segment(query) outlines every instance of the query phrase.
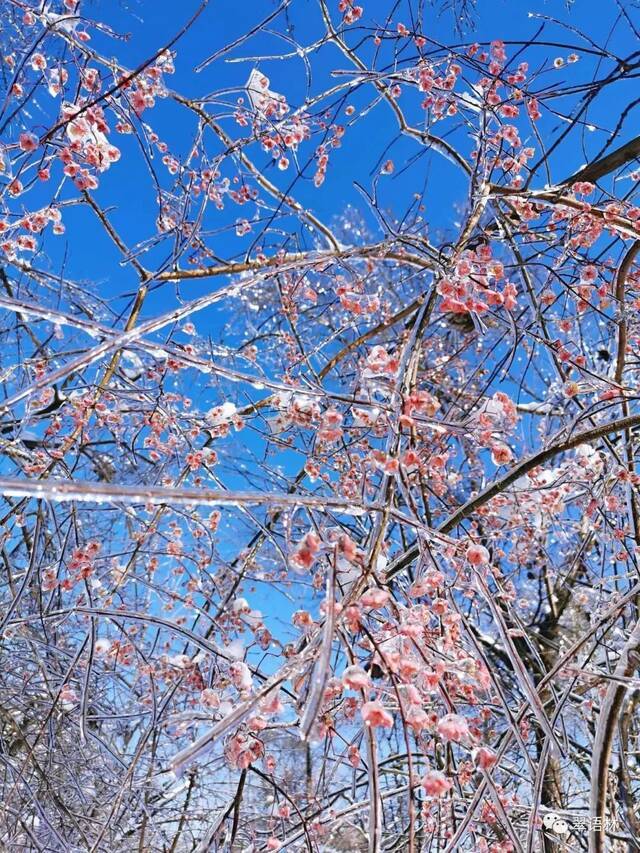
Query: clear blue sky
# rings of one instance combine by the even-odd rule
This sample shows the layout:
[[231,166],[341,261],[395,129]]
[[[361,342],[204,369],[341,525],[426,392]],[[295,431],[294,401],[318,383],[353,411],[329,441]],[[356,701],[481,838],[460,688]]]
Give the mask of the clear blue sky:
[[[356,182],[370,192],[381,152],[389,145],[388,154],[397,164],[396,176],[379,183],[381,205],[400,216],[406,209],[413,193],[426,187],[426,214],[434,228],[450,227],[456,216],[452,205],[465,203],[465,186],[453,165],[438,157],[426,157],[403,175],[400,166],[419,151],[413,140],[398,140],[387,106],[381,103],[349,131],[343,149],[333,152],[326,182],[318,192],[309,180],[296,182],[293,193],[328,222],[341,213],[347,203],[356,206],[372,222]],[[200,74],[193,74],[194,65],[240,36],[277,7],[272,0],[240,4],[235,0],[211,1],[195,26],[177,45],[176,73],[168,82],[179,91],[192,97],[220,91],[225,102],[233,102],[241,93],[226,90],[242,88],[255,61],[233,62],[225,60],[288,52],[292,47],[276,36],[260,35],[218,60]],[[111,25],[117,32],[131,34],[126,42],[94,38],[94,44],[133,68],[174,35],[199,5],[193,0],[177,3],[161,0],[94,0],[85,10]],[[528,13],[557,17],[583,30],[601,45],[608,36],[619,13],[616,4],[582,0],[569,4],[558,0],[523,2],[482,0],[477,4],[475,39],[530,40],[542,22]],[[155,200],[152,184],[133,138],[122,139],[124,157],[103,179],[96,198],[112,206],[112,217],[130,244],[153,236],[155,229]],[[75,240],[69,258],[69,269],[74,275],[94,274],[96,254],[100,257],[104,293],[124,292],[124,281],[135,287],[135,278],[116,265],[118,256],[84,212],[69,212],[66,217]],[[286,95],[291,105],[300,105],[307,91],[316,94],[337,81],[327,73],[332,69],[346,69],[347,61],[331,46],[309,56],[313,75],[308,90],[305,69],[301,59],[262,61],[258,67],[271,78],[272,88]],[[180,157],[186,155],[193,124],[184,111],[163,103],[143,116]],[[322,33],[316,0],[293,0],[288,14],[296,40],[306,46]],[[609,130],[633,94],[633,83],[614,91],[590,112],[589,121]],[[427,5],[422,24],[426,34],[445,43],[455,43],[451,13],[438,14]],[[573,146],[563,147],[556,158],[557,178],[585,162],[586,154]],[[218,255],[230,258],[246,248],[231,230],[212,240]],[[626,27],[618,26],[611,37],[612,49],[620,55],[635,49]],[[365,22],[384,19],[388,6],[380,0],[363,0]],[[587,69],[588,58],[562,72],[564,79],[583,78],[599,71],[593,64]],[[607,139],[607,133],[597,131],[585,135],[590,155]],[[635,113],[631,113],[619,137],[624,141],[637,133]],[[281,173],[271,166],[267,175],[285,189],[293,172]],[[210,226],[220,228],[245,210],[224,211]],[[562,34],[557,26],[548,25],[542,37],[556,41]],[[553,48],[542,47],[531,55],[541,60],[554,56]],[[350,102],[364,104],[371,93],[364,87]],[[394,19],[410,23],[407,4],[403,4]],[[285,28],[282,14],[272,25],[281,33]],[[267,154],[255,158],[262,166],[270,163]],[[300,153],[303,159],[313,152],[309,143]],[[147,309],[155,312],[160,305],[150,300]],[[338,22],[337,3],[329,4]],[[82,216],[82,224],[73,225],[75,215]],[[158,165],[168,187],[167,173]],[[548,127],[562,125],[556,119]],[[78,245],[78,233],[86,236]],[[544,81],[555,82],[548,74]],[[200,292],[197,285],[189,293]],[[558,56],[568,52],[559,48]]]

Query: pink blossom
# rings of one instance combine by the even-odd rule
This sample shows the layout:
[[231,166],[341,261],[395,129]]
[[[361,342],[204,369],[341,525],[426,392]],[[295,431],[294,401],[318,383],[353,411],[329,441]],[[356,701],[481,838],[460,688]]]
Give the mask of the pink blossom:
[[442,797],[452,786],[452,782],[440,771],[434,770],[430,770],[424,776],[421,783],[427,796],[436,797]]
[[291,560],[292,565],[296,568],[304,570],[309,570],[313,564],[320,549],[321,541],[315,532],[309,531],[292,555]]
[[405,714],[405,718],[407,725],[411,727],[415,732],[419,732],[429,727],[430,721],[429,716],[423,708],[415,705],[411,705]]
[[258,738],[252,735],[239,732],[229,739],[225,748],[225,758],[228,764],[237,769],[247,769],[253,762],[261,757],[264,753],[264,745]]
[[30,63],[33,70],[37,71],[41,71],[45,69],[47,65],[47,61],[43,54],[39,53],[34,53],[31,58],[31,62]]
[[380,701],[371,701],[363,704],[361,710],[361,714],[365,724],[372,728],[379,727],[388,728],[392,728],[393,724],[393,717],[384,707]]
[[370,588],[361,597],[360,601],[363,606],[376,609],[383,607],[388,601],[390,597],[390,593],[386,590],[375,588]]
[[474,750],[472,755],[476,765],[482,769],[490,769],[496,763],[497,757],[493,750],[486,747],[480,747]]
[[469,563],[475,566],[484,565],[489,563],[490,557],[488,550],[484,546],[477,544],[472,544],[467,548],[465,556]]
[[513,454],[509,447],[505,443],[495,442],[491,448],[491,454],[493,463],[497,466],[508,464],[513,459]]
[[215,709],[219,708],[221,703],[219,694],[214,690],[210,688],[205,688],[200,695],[200,701],[203,706],[211,709]]
[[356,690],[369,689],[371,686],[371,681],[367,672],[358,665],[353,665],[344,670],[342,677],[342,682],[346,688]]
[[248,666],[245,663],[237,661],[229,665],[229,671],[234,684],[239,690],[247,690],[252,688],[252,682],[251,673]]
[[36,150],[39,144],[38,137],[31,133],[24,132],[19,135],[19,146],[22,151],[29,152]]
[[437,729],[438,733],[444,740],[449,741],[460,742],[467,739],[470,735],[467,720],[463,717],[456,714],[448,714],[439,720],[437,724]]
[[350,745],[347,751],[347,756],[348,760],[352,767],[357,768],[360,764],[360,754],[357,746],[353,745]]

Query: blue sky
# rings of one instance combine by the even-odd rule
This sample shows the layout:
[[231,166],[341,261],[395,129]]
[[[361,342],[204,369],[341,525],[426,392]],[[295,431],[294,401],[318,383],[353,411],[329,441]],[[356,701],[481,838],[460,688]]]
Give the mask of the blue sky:
[[[452,205],[464,203],[466,187],[454,166],[438,156],[425,157],[403,175],[401,166],[419,152],[413,140],[399,139],[385,104],[379,104],[347,132],[343,149],[333,151],[325,185],[317,191],[309,179],[295,182],[293,193],[329,223],[349,204],[358,209],[372,225],[376,225],[358,185],[370,193],[382,150],[396,162],[396,175],[377,182],[382,207],[400,216],[406,210],[414,192],[426,189],[426,215],[433,228],[450,227],[455,215]],[[222,101],[233,103],[240,95],[251,69],[257,65],[251,56],[289,52],[292,45],[265,33],[238,47],[197,75],[192,71],[203,59],[235,40],[277,7],[271,0],[241,4],[227,0],[211,1],[193,28],[177,45],[176,74],[167,81],[179,92],[194,97],[218,92]],[[93,45],[133,68],[174,36],[199,5],[191,0],[178,4],[164,0],[129,0],[122,2],[95,0],[87,10],[129,38],[125,41],[94,37]],[[504,2],[496,0],[478,2],[473,37],[481,41],[499,37],[508,40],[529,40],[543,21],[529,16],[529,12],[558,18],[582,29],[601,45],[619,14],[615,4],[580,0],[570,5],[563,2]],[[144,164],[132,138],[122,140],[124,157],[103,179],[96,199],[112,206],[112,218],[130,244],[152,237],[155,231],[155,195]],[[69,269],[74,275],[93,274],[97,252],[102,262],[103,294],[123,293],[125,280],[135,287],[135,278],[119,266],[117,253],[83,211],[66,215],[74,242],[69,258]],[[270,77],[272,89],[285,94],[291,104],[298,107],[309,90],[314,96],[337,81],[328,71],[347,68],[347,60],[332,46],[308,55],[313,76],[308,90],[304,64],[301,59],[260,61],[259,68]],[[165,102],[143,116],[179,157],[186,154],[194,124],[185,112]],[[323,31],[315,0],[294,0],[288,13],[294,36],[301,45],[310,45]],[[588,120],[608,130],[630,98],[633,82],[612,92],[590,112]],[[423,18],[423,31],[431,37],[449,44],[456,43],[451,13],[436,14],[428,5]],[[561,148],[556,158],[557,179],[581,165],[588,156],[573,145]],[[246,247],[231,231],[215,237],[214,248],[219,257],[232,257]],[[282,173],[269,164],[269,156],[257,152],[256,163],[266,166],[268,177],[284,189],[290,186],[293,170]],[[617,54],[630,53],[635,47],[626,27],[617,26],[610,41]],[[364,23],[383,19],[388,5],[379,0],[364,0]],[[560,72],[563,79],[584,79],[587,56],[579,63]],[[604,132],[585,133],[588,154],[595,152],[608,137]],[[538,59],[554,57],[554,48],[543,47],[529,54],[532,69]],[[620,135],[621,143],[635,134],[635,115],[631,113]],[[365,86],[348,101],[359,106],[367,102],[372,93]],[[562,40],[559,28],[549,24],[541,38]],[[225,211],[219,216],[218,227],[246,211]],[[410,23],[405,4],[393,19]],[[547,71],[540,84],[554,84],[559,78]],[[271,25],[280,32],[285,29],[283,14]],[[312,154],[313,146],[309,143],[300,151],[303,160]],[[200,285],[192,285],[189,294],[201,292]],[[337,3],[330,5],[338,22]],[[592,63],[586,76],[599,70]],[[549,128],[563,124],[549,119]],[[85,237],[80,244],[76,241],[79,232]],[[225,125],[234,133],[232,120]],[[82,217],[75,227],[74,216]],[[150,300],[149,311],[157,308]],[[558,56],[568,52],[557,48]]]

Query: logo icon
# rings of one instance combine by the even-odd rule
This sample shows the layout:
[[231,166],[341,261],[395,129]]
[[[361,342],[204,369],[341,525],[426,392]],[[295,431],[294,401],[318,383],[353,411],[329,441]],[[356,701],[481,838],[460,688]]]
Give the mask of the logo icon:
[[568,834],[570,828],[568,822],[561,816],[552,812],[548,812],[543,817],[542,822],[545,829],[557,835],[563,835]]

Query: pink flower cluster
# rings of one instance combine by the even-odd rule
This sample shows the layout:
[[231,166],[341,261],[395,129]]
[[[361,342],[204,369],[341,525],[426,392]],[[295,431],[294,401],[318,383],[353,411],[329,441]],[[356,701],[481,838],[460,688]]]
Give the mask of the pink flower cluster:
[[494,259],[491,248],[486,245],[474,250],[467,250],[457,263],[452,275],[441,278],[437,285],[437,291],[443,297],[439,307],[441,311],[459,314],[474,312],[480,314],[487,312],[491,308],[503,308],[512,312],[517,306],[517,286],[506,279],[502,263]]

